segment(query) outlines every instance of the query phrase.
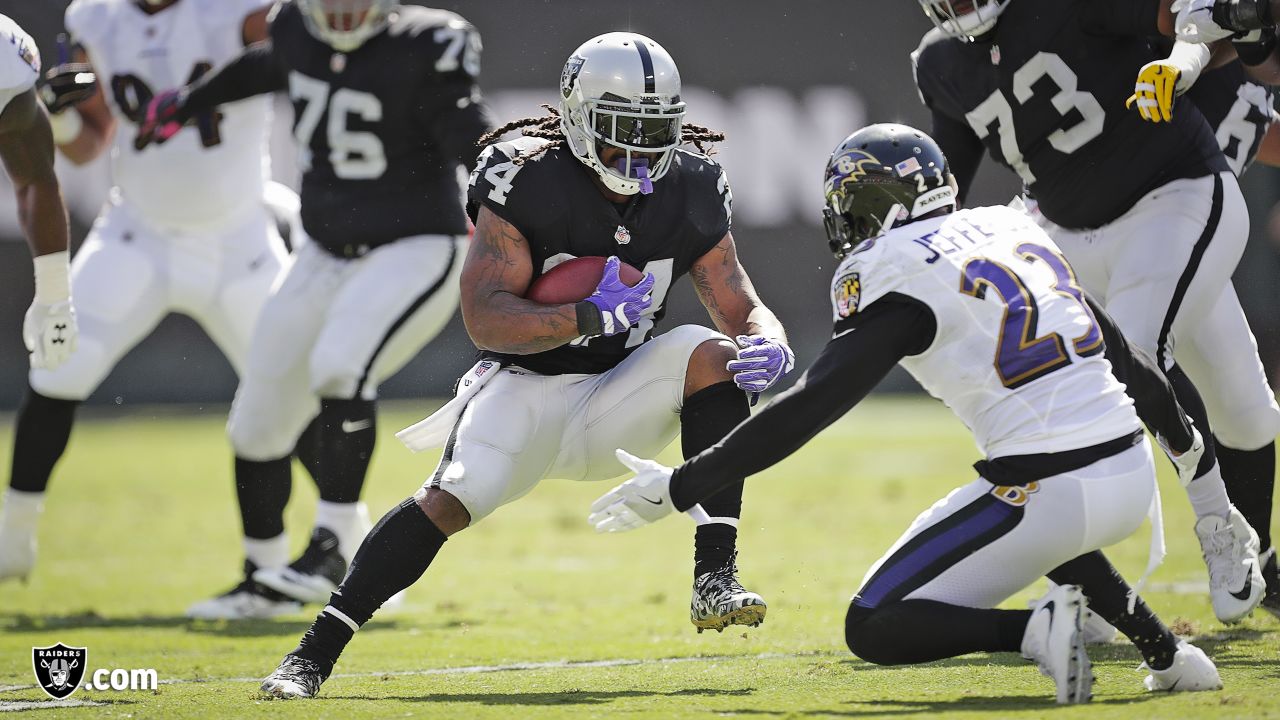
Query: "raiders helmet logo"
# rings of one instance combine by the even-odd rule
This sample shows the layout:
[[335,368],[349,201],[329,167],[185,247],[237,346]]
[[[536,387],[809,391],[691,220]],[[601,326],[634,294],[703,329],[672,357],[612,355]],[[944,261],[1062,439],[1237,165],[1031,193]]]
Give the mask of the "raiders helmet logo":
[[856,313],[859,305],[861,292],[860,277],[856,271],[844,275],[837,279],[833,286],[833,296],[836,313],[840,318],[846,318]]
[[573,85],[587,59],[577,55],[573,55],[566,63],[562,71],[560,82],[560,86],[562,97],[567,99],[571,95]]
[[55,646],[45,648],[33,647],[33,668],[38,686],[54,699],[63,699],[70,696],[79,688],[85,674],[87,658],[87,647],[70,647],[58,642]]

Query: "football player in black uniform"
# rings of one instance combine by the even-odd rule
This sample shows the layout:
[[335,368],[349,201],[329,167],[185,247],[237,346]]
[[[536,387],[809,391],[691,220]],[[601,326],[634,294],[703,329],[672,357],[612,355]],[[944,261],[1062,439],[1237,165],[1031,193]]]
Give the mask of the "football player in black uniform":
[[[935,26],[912,56],[918,89],[933,118],[933,135],[950,160],[963,194],[973,180],[984,150],[1019,174],[1036,198],[1045,229],[1070,259],[1086,289],[1105,306],[1132,342],[1157,357],[1200,429],[1213,433],[1219,453],[1205,452],[1200,475],[1186,488],[1198,518],[1196,529],[1208,565],[1214,612],[1226,623],[1241,620],[1262,600],[1263,582],[1257,558],[1258,536],[1223,492],[1224,475],[1232,496],[1256,523],[1268,512],[1253,489],[1253,478],[1274,475],[1274,438],[1280,430],[1280,415],[1230,280],[1247,238],[1247,208],[1208,123],[1194,106],[1180,107],[1168,121],[1149,125],[1125,106],[1140,70],[1162,55],[1147,38],[1171,32],[1172,18],[1159,3],[1125,0],[1110,2],[1035,3],[1024,0],[919,0]],[[1189,72],[1208,54],[1187,47]],[[1226,342],[1221,337],[1222,327],[1238,331]],[[1207,390],[1203,402],[1195,386]],[[1211,328],[1217,343],[1206,342]]]
[[[571,56],[561,77],[559,114],[509,123],[484,139],[497,142],[503,132],[523,128],[527,137],[486,147],[471,180],[469,200],[477,231],[463,272],[463,317],[483,358],[461,382],[458,397],[425,421],[401,434],[412,449],[445,445],[440,466],[420,491],[384,517],[363,543],[344,582],[298,645],[263,683],[263,691],[281,697],[313,697],[353,635],[389,597],[418,580],[448,538],[529,491],[544,477],[595,480],[621,475],[626,469],[614,453],[618,446],[653,454],[681,433],[685,456],[703,451],[749,415],[748,395],[768,388],[794,365],[780,323],[757,296],[737,257],[730,226],[731,198],[724,171],[707,157],[677,149],[682,143],[720,140],[722,136],[683,122],[680,78],[673,60],[658,43],[635,33],[609,33],[585,43]],[[737,583],[734,551],[742,478],[702,504],[696,538],[693,622],[700,628],[759,623],[766,613],[763,601]],[[595,293],[577,304],[541,305],[524,298],[532,281],[564,260],[610,256]],[[672,283],[687,272],[719,332],[691,324],[652,337]],[[619,260],[644,269],[645,277],[632,288],[618,280]]]
[[[301,193],[302,234],[295,260],[266,304],[255,330],[249,360],[232,408],[228,429],[236,454],[236,478],[247,555],[245,581],[227,593],[190,609],[192,616],[236,618],[260,613],[271,590],[301,601],[322,601],[336,588],[368,527],[367,513],[358,501],[375,441],[375,389],[441,330],[454,311],[468,225],[457,181],[457,168],[474,166],[476,141],[491,127],[477,84],[481,44],[476,29],[455,13],[381,0],[299,0],[278,4],[270,19],[269,41],[252,47],[217,71],[180,90],[164,92],[152,100],[137,145],[163,141],[202,112],[252,95],[287,90],[295,108],[294,132],[304,170]],[[320,502],[309,548],[288,567],[283,515],[291,487],[290,458],[297,447],[314,443]]]

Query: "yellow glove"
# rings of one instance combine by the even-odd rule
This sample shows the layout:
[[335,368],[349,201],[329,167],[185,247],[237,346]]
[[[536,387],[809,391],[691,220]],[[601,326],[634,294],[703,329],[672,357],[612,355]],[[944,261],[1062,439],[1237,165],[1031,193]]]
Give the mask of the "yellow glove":
[[1181,71],[1173,65],[1163,61],[1155,61],[1145,65],[1140,69],[1135,85],[1135,93],[1126,100],[1126,108],[1132,108],[1135,104],[1142,119],[1155,123],[1171,121],[1173,104],[1175,97],[1175,89],[1181,76]]

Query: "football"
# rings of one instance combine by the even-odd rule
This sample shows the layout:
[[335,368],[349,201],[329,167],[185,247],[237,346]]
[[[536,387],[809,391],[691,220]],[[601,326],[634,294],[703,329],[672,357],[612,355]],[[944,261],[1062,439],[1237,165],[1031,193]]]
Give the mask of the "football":
[[[557,265],[542,275],[534,279],[525,296],[528,300],[541,304],[556,305],[579,302],[592,294],[602,278],[604,266],[607,258],[590,256],[572,259]],[[629,286],[634,286],[643,279],[643,273],[627,263],[621,262],[619,272],[620,279]]]

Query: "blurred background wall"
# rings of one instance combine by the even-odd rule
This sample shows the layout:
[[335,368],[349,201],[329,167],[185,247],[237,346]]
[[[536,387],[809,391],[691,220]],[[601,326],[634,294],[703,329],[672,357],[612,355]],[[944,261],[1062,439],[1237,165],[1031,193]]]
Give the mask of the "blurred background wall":
[[[729,133],[718,157],[728,170],[735,197],[735,235],[743,261],[761,293],[787,325],[801,365],[806,365],[825,341],[831,320],[827,290],[833,265],[820,224],[821,175],[828,153],[846,134],[868,122],[899,121],[927,128],[929,122],[913,86],[908,55],[929,26],[915,2],[896,0],[473,0],[429,3],[462,13],[480,29],[484,39],[482,86],[499,122],[542,112],[539,103],[552,101],[563,61],[583,40],[605,31],[625,29],[645,33],[662,43],[680,63],[691,120]],[[172,316],[119,365],[90,401],[98,403],[229,401],[236,382],[228,364],[192,321]],[[1246,175],[1246,192],[1252,205],[1253,237],[1236,281],[1271,369],[1280,350],[1280,319],[1275,311],[1280,293],[1280,257],[1268,237],[1272,207],[1280,197],[1280,174],[1257,166]],[[31,294],[30,261],[17,229],[12,192],[0,173],[0,409],[15,406],[25,386],[26,360],[18,331]],[[473,350],[456,317],[444,334],[383,388],[384,397],[441,395],[471,362]],[[60,162],[78,245],[102,202],[110,178],[105,160],[84,170]],[[67,0],[0,0],[0,13],[11,16],[36,38],[49,65]],[[988,161],[976,181],[971,204],[1004,203],[1018,190],[1013,174]],[[288,132],[292,111],[280,101],[272,147],[274,175],[294,187],[297,179]],[[686,281],[672,295],[666,327],[707,319]],[[910,381],[899,374],[889,388],[910,388]]]

